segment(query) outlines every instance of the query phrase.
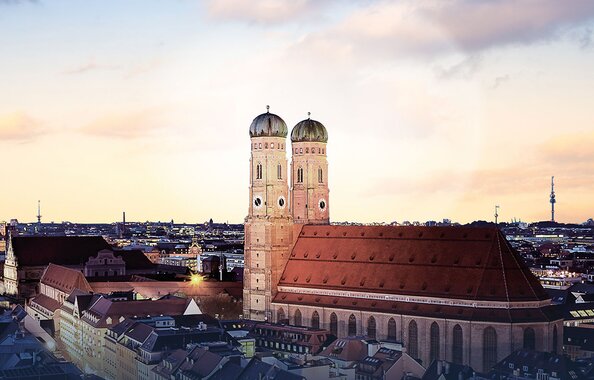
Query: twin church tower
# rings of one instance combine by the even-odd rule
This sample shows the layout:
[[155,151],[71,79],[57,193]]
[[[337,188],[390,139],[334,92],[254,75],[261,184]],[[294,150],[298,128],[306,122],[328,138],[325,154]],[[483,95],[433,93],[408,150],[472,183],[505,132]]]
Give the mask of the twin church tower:
[[251,149],[250,168],[249,211],[245,223],[245,244],[244,291],[243,296],[244,318],[256,320],[271,320],[272,315],[270,306],[293,244],[300,228],[303,224],[329,224],[329,214],[328,167],[326,149],[328,137],[326,129],[320,122],[308,118],[296,124],[291,133],[291,150],[290,177],[286,153],[287,125],[281,117],[270,112],[267,105],[267,112],[256,117],[250,127]]

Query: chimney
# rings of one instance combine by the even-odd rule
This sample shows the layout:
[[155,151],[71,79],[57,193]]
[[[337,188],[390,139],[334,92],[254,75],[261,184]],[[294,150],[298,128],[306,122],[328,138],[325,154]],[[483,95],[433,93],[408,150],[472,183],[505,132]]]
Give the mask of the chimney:
[[449,374],[450,368],[450,363],[446,361],[445,362],[445,374]]
[[441,375],[442,373],[442,362],[441,360],[437,360],[437,375]]

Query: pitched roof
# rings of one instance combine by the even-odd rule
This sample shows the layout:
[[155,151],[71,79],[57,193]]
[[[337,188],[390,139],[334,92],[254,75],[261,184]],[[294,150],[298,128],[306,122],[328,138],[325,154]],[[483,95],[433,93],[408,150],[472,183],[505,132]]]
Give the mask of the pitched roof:
[[368,352],[367,346],[361,337],[347,337],[345,338],[337,339],[318,355],[334,359],[338,359],[344,361],[358,361],[362,360],[367,356]]
[[54,299],[43,294],[39,294],[33,298],[30,302],[32,305],[36,304],[40,306],[49,311],[54,312],[61,307],[60,303]]
[[259,380],[264,378],[271,380],[302,380],[306,378],[272,365],[261,361],[254,358],[252,358],[236,379],[239,380]]
[[[357,226],[305,225],[301,230],[278,285],[284,286],[370,292],[483,301],[502,301],[507,302],[548,300],[548,296],[537,279],[529,270],[498,229],[494,228],[462,227]],[[275,302],[282,302],[277,295]]]
[[[526,378],[532,377],[533,379],[540,372],[548,373],[557,372],[557,378],[564,379],[584,379],[576,363],[572,361],[569,357],[564,355],[546,352],[523,350],[517,350],[512,353],[494,366],[491,374],[512,374],[514,369],[521,368]],[[527,367],[526,370],[522,367]]]
[[40,280],[41,283],[57,289],[65,293],[70,294],[75,289],[86,291],[91,291],[92,289],[83,274],[79,271],[51,263],[50,263],[45,270]]
[[422,380],[438,380],[442,379],[447,380],[455,380],[468,379],[472,377],[475,372],[472,367],[451,362],[433,360],[423,375]]
[[12,247],[20,266],[39,266],[51,263],[62,265],[80,265],[87,261],[89,257],[94,256],[102,249],[111,249],[111,246],[100,236],[16,236],[12,238]]
[[151,269],[155,267],[155,264],[152,263],[143,252],[142,250],[134,249],[130,250],[114,250],[114,256],[118,257],[122,257],[125,262],[127,270],[134,270]]
[[[101,295],[96,301],[91,304],[83,314],[83,320],[97,327],[110,327],[106,319],[111,318],[113,326],[118,323],[119,318],[124,317],[154,315],[178,315],[183,314],[187,306],[188,300],[181,298],[175,298],[163,300],[156,300],[152,301],[148,300],[136,301],[114,301]],[[93,321],[90,317],[91,316],[97,320]]]
[[146,340],[151,333],[155,330],[155,328],[145,323],[137,323],[130,328],[124,335],[137,342],[142,343]]
[[84,265],[89,258],[97,256],[98,252],[102,250],[110,250],[114,252],[114,256],[123,258],[126,264],[126,270],[134,270],[151,269],[155,266],[144,254],[141,250],[115,250],[100,236],[16,236],[12,238],[12,247],[20,266],[37,266],[46,265],[50,263],[61,265]]

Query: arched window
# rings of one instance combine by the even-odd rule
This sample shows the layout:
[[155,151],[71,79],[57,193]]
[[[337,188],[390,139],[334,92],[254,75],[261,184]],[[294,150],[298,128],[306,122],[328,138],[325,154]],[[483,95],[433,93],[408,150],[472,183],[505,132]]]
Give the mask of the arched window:
[[416,322],[413,320],[409,323],[408,330],[408,354],[412,357],[416,359],[418,358],[418,330]]
[[337,316],[333,311],[330,316],[330,333],[336,336],[338,335],[338,321]]
[[367,336],[372,339],[375,339],[376,337],[376,322],[374,317],[372,316],[370,316],[367,323]]
[[277,177],[278,179],[282,179],[282,166],[283,165],[279,164],[277,166]]
[[530,350],[535,350],[535,332],[533,328],[527,327],[529,328],[524,329],[523,336],[523,349]]
[[387,339],[391,341],[396,341],[396,323],[394,319],[395,318],[390,318],[388,322],[388,334]]
[[312,315],[311,322],[311,327],[314,328],[319,329],[320,325],[320,319],[319,315],[317,311],[314,311]]
[[260,163],[258,163],[256,169],[256,179],[262,179],[262,164]]
[[297,181],[298,183],[302,183],[303,181],[303,168],[299,167],[301,168],[298,168],[297,173]]
[[430,350],[429,361],[430,363],[435,360],[439,360],[440,350],[440,336],[439,325],[435,322],[433,322],[430,327]]
[[318,181],[319,183],[323,183],[323,172],[322,168],[319,168],[318,171]]
[[348,324],[348,336],[355,336],[357,333],[356,318],[352,313],[349,317]]
[[302,315],[299,309],[297,309],[294,314],[294,325],[297,326],[302,326]]
[[463,364],[463,333],[462,329],[460,325],[456,324],[453,329],[452,353],[452,361],[457,364]]
[[277,323],[282,323],[284,319],[285,321],[285,315],[284,310],[285,309],[281,308],[277,311]]
[[497,362],[497,335],[496,330],[492,327],[488,327],[484,329],[483,336],[483,371],[486,372],[490,370]]
[[557,327],[558,326],[554,325],[553,330],[553,344],[552,351],[555,353],[557,353],[558,342],[558,338]]

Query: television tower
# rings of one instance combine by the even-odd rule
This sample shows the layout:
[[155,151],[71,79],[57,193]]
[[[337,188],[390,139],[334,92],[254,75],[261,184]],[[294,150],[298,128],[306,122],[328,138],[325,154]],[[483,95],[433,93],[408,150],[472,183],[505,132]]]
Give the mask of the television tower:
[[41,219],[40,206],[40,200],[38,200],[38,209],[37,218],[37,222],[40,226],[41,223]]
[[554,208],[556,201],[554,189],[554,176],[552,176],[551,179],[551,191],[550,195],[551,211],[551,221],[555,223],[555,219],[554,215],[555,211]]

